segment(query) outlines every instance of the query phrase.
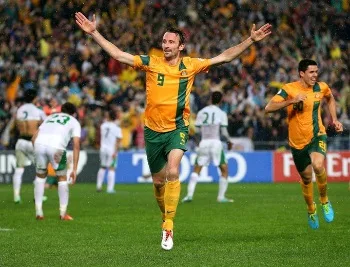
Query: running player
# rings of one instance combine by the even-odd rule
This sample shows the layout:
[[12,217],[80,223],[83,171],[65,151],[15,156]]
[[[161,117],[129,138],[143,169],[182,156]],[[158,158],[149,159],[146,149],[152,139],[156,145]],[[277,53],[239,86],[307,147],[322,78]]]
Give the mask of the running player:
[[321,116],[321,102],[324,98],[327,102],[329,111],[332,118],[334,127],[337,132],[343,132],[343,125],[338,121],[336,113],[336,102],[328,85],[323,82],[317,82],[318,72],[318,67],[315,61],[308,59],[304,59],[299,62],[298,70],[300,79],[294,82],[286,84],[278,92],[270,101],[264,109],[268,112],[273,112],[283,108],[287,107],[289,126],[289,143],[295,164],[301,178],[300,182],[304,199],[307,205],[308,217],[308,224],[313,229],[319,228],[319,221],[314,200],[312,177],[312,173],[314,170],[319,193],[321,206],[326,223],[334,221],[334,212],[331,203],[328,198],[327,191],[327,173],[324,164],[327,148],[327,137]]
[[179,166],[186,148],[188,137],[188,130],[190,110],[189,100],[191,90],[196,74],[203,72],[207,72],[210,66],[223,64],[231,61],[238,56],[255,42],[263,39],[271,33],[271,24],[266,24],[256,31],[253,24],[250,37],[241,43],[226,50],[216,57],[209,59],[192,58],[179,56],[185,47],[185,36],[183,32],[177,29],[170,28],[163,34],[162,42],[163,56],[133,55],[123,51],[103,37],[97,30],[95,14],[89,21],[80,11],[75,16],[77,25],[88,34],[111,56],[118,61],[146,72],[146,96],[145,125],[144,129],[146,153],[153,180],[155,198],[161,211],[163,222],[161,247],[165,250],[173,249],[173,224],[180,195]]

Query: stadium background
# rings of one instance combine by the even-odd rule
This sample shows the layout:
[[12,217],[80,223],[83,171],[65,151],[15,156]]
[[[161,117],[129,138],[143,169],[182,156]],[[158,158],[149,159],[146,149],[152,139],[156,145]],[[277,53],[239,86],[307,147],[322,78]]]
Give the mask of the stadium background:
[[[18,135],[13,126],[16,109],[21,105],[23,92],[31,88],[37,89],[40,99],[40,105],[48,115],[58,111],[62,103],[69,100],[79,106],[79,119],[82,126],[82,146],[88,158],[98,165],[99,127],[103,120],[105,110],[112,109],[117,113],[123,136],[119,165],[120,171],[127,166],[135,167],[134,178],[148,175],[145,167],[132,163],[132,155],[144,155],[143,124],[143,114],[145,103],[144,74],[122,65],[105,54],[100,47],[76,27],[73,16],[74,12],[82,11],[89,16],[96,13],[101,33],[124,50],[136,54],[161,54],[160,41],[165,28],[170,25],[175,25],[183,29],[187,37],[186,55],[209,58],[248,37],[251,25],[255,22],[258,26],[269,21],[273,26],[272,37],[254,45],[239,58],[230,63],[214,68],[207,74],[201,74],[196,79],[191,97],[192,123],[195,118],[196,112],[208,103],[210,92],[217,90],[224,92],[224,99],[221,108],[227,112],[229,119],[229,132],[235,145],[231,154],[250,158],[259,155],[260,161],[247,159],[248,164],[255,164],[260,175],[248,175],[247,182],[255,181],[259,182],[274,181],[275,160],[288,149],[287,138],[286,113],[282,112],[267,116],[263,109],[268,101],[284,83],[298,78],[297,63],[301,58],[308,57],[316,60],[320,68],[319,79],[328,83],[338,103],[337,108],[338,117],[344,125],[344,134],[335,136],[327,109],[322,114],[329,138],[328,150],[334,152],[335,165],[327,164],[327,172],[339,173],[338,180],[346,180],[349,172],[349,155],[350,95],[349,74],[350,38],[349,1],[263,1],[256,3],[252,1],[137,1],[73,1],[64,0],[54,1],[13,1],[0,1],[1,32],[0,39],[0,182],[9,184],[14,166],[13,151]],[[191,125],[189,151],[194,151],[196,137]],[[231,176],[235,175],[240,167],[236,160],[231,162]],[[256,154],[258,150],[271,151],[263,154]],[[97,173],[93,169],[87,173]],[[270,166],[265,164],[270,159]]]

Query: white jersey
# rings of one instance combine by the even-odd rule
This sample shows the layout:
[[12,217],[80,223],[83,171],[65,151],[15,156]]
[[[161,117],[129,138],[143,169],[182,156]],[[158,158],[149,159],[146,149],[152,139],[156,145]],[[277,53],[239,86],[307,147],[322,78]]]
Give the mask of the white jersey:
[[39,128],[39,132],[34,144],[38,144],[55,148],[65,150],[69,142],[72,137],[79,137],[80,139],[81,133],[81,127],[78,121],[72,116],[68,114],[64,113],[55,113],[46,118]]
[[111,121],[107,121],[103,123],[102,122],[100,129],[101,138],[100,151],[110,152],[108,153],[112,154],[116,152],[116,145],[117,139],[121,139],[122,135],[121,128]]
[[201,128],[201,132],[202,140],[209,139],[213,139],[220,140],[220,127],[227,127],[228,125],[228,121],[227,114],[218,107],[214,105],[209,105],[198,112],[197,117],[194,125]]
[[23,104],[17,111],[16,115],[16,119],[20,121],[36,120],[38,121],[45,120],[46,116],[46,114],[40,109],[33,104],[31,103],[25,103],[27,104]]

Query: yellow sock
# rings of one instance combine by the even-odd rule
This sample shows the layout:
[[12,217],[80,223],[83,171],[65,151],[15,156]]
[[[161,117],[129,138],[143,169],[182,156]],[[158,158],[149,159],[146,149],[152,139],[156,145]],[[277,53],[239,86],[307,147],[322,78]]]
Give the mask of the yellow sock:
[[165,187],[165,183],[164,185],[160,187],[155,187],[157,186],[153,185],[154,193],[156,200],[160,209],[162,213],[162,219],[164,222],[165,218],[165,208],[164,199]]
[[164,198],[165,208],[165,219],[164,228],[167,230],[172,230],[173,226],[173,222],[176,212],[179,200],[181,187],[179,179],[175,181],[169,181],[166,183],[165,190]]
[[328,202],[327,189],[327,176],[325,168],[324,168],[321,174],[316,174],[316,179],[318,187],[319,194],[320,196],[320,200],[322,204],[324,204]]
[[300,183],[302,190],[305,202],[306,202],[308,211],[309,213],[313,213],[315,210],[315,208],[313,198],[313,183],[311,182],[308,184],[304,184],[303,180],[300,180]]

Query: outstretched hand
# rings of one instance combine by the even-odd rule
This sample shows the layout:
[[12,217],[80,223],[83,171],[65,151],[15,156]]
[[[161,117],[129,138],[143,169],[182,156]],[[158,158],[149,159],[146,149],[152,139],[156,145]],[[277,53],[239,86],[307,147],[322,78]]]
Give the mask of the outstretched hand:
[[92,20],[93,21],[91,21],[85,17],[85,15],[80,12],[76,12],[75,15],[76,22],[80,28],[84,31],[89,34],[92,34],[96,29],[96,19],[95,15],[93,15]]
[[261,29],[255,30],[257,25],[253,24],[251,31],[251,38],[254,42],[259,41],[263,39],[267,36],[271,34],[271,31],[272,25],[268,23],[264,25],[260,28]]

